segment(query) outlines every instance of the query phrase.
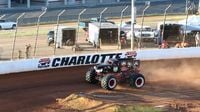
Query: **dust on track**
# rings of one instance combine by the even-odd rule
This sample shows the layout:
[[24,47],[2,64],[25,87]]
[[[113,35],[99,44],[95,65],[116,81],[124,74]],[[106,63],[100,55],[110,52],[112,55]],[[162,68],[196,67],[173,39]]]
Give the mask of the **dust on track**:
[[143,89],[135,89],[131,88],[126,84],[120,85],[113,91],[108,91],[104,90],[98,85],[93,85],[89,84],[84,81],[84,75],[88,67],[78,67],[57,69],[51,70],[20,73],[5,75],[0,77],[0,111],[10,111],[8,112],[17,111],[23,112],[30,111],[36,111],[39,109],[47,107],[49,108],[49,105],[56,105],[56,98],[64,98],[73,93],[82,93],[87,96],[91,96],[95,99],[113,103],[130,104],[136,103],[142,104],[153,105],[168,104],[172,104],[175,102],[183,103],[186,102],[190,102],[195,104],[200,105],[200,69],[198,69],[200,65],[200,59],[178,59],[176,60],[168,60],[150,61],[146,61],[141,63],[141,71],[144,73],[147,80],[147,83]]

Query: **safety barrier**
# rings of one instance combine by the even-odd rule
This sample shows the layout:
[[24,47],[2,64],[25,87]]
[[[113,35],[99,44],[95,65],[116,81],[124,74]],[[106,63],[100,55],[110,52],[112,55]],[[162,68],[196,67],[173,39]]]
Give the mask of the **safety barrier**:
[[42,70],[66,67],[81,66],[107,62],[106,61],[110,58],[125,58],[131,56],[141,60],[154,60],[171,59],[190,58],[200,58],[200,48],[185,48],[177,49],[179,48],[175,48],[173,49],[158,49],[148,50],[128,51],[123,51],[107,53],[90,54],[78,55],[58,56],[42,58],[31,59],[23,60],[6,61],[0,62],[0,74],[5,74],[21,72]]

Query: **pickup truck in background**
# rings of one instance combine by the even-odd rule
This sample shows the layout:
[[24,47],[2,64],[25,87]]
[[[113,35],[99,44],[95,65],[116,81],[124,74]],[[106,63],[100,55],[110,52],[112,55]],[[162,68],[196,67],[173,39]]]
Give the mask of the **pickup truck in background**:
[[[136,38],[142,38],[144,40],[149,40],[147,41],[152,40],[154,40],[152,41],[157,42],[158,38],[159,38],[158,35],[158,31],[154,30],[150,28],[143,28],[142,33],[140,28],[140,30],[135,30],[135,32],[134,33]],[[131,40],[131,37],[132,33],[130,30],[128,33],[127,31],[126,37],[127,35],[127,40]]]
[[16,22],[12,22],[4,20],[0,20],[0,30],[5,29],[15,29],[16,27]]
[[[139,30],[135,30],[135,37],[138,38],[145,38],[150,39],[159,37],[158,36],[158,32],[157,31],[150,28],[144,28],[142,31],[142,36],[141,33],[141,29]],[[127,31],[127,37],[131,37],[131,33],[132,34],[130,30],[128,33]]]
[[[158,37],[158,31],[154,29],[153,29],[149,26],[143,26],[143,29],[141,33],[141,25],[135,24],[134,27],[134,32],[136,38],[138,38],[136,39],[141,38],[145,40],[152,40],[157,41]],[[132,23],[128,22],[122,26],[121,29],[122,31],[126,33],[127,40],[131,40],[132,31],[131,30],[131,24]]]

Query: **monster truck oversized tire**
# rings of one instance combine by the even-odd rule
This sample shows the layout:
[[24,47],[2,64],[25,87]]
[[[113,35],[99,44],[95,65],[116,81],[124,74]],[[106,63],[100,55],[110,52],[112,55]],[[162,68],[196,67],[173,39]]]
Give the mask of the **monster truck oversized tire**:
[[112,75],[107,75],[103,77],[101,81],[101,87],[108,90],[112,90],[117,86],[117,82],[116,78]]
[[133,87],[137,88],[138,89],[143,87],[145,83],[145,79],[143,75],[141,74],[132,74],[130,77],[130,86]]
[[96,69],[93,68],[89,69],[86,73],[85,80],[90,83],[93,84],[95,84],[99,82],[97,81],[99,80],[95,79],[96,75],[95,70]]

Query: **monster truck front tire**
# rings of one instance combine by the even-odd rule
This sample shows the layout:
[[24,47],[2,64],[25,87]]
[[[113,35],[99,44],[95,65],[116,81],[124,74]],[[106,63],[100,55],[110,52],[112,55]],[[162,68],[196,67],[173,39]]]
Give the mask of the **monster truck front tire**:
[[103,77],[101,81],[101,87],[108,90],[112,90],[117,86],[117,82],[116,78],[112,75],[107,75]]
[[96,76],[95,70],[96,69],[93,68],[89,69],[86,73],[85,80],[90,83],[93,84],[94,84],[98,83],[98,79],[97,81]]
[[132,74],[130,77],[130,86],[135,88],[139,89],[143,87],[145,83],[145,79],[143,75],[141,74]]

